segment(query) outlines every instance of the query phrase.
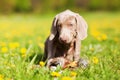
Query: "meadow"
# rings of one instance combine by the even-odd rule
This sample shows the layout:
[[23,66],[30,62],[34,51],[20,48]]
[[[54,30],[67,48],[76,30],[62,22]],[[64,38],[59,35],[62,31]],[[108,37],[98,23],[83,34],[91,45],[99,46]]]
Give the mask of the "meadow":
[[[44,42],[50,33],[50,30],[53,18],[54,18],[55,14],[42,15],[24,14],[4,15],[0,15],[0,80],[119,80],[120,78],[120,12],[89,12],[87,13],[80,13],[85,19],[87,21],[88,25],[88,37],[84,40],[82,42],[81,53],[81,57],[87,59],[89,62],[89,66],[86,68],[80,68],[73,70],[68,70],[70,69],[61,70],[59,66],[55,71],[50,70],[44,66],[45,62],[41,62],[44,51]],[[38,65],[37,67],[34,65]]]

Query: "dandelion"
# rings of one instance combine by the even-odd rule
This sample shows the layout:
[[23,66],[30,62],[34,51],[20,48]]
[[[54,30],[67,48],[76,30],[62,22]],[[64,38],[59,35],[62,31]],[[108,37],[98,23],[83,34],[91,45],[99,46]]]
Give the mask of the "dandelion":
[[10,49],[14,49],[20,46],[21,45],[17,42],[11,42],[10,44],[9,42],[9,47]]
[[92,61],[94,64],[98,64],[99,61],[97,57],[93,57],[92,60]]
[[0,74],[0,80],[4,80],[4,76]]
[[22,57],[24,57],[26,56],[27,49],[25,48],[21,48],[20,53],[21,51]]
[[21,46],[20,45],[20,43],[16,42],[14,42],[14,45],[17,47]]
[[6,53],[8,52],[8,48],[6,47],[2,47],[1,50],[1,52]]
[[53,72],[52,71],[51,76],[56,77],[60,77],[61,75],[61,74],[57,72]]
[[106,34],[102,34],[98,31],[96,30],[92,30],[94,31],[90,31],[92,32],[91,35],[99,41],[102,41],[107,40],[107,35]]
[[26,53],[27,49],[25,48],[21,48],[20,52],[21,50],[21,53]]
[[70,75],[71,76],[73,77],[77,75],[77,73],[75,72],[71,72]]
[[100,32],[96,30],[93,30],[91,34],[93,37],[96,37],[100,35]]
[[40,61],[39,64],[42,68],[45,64],[43,61]]
[[103,40],[107,40],[107,35],[105,34],[101,34],[102,41]]
[[93,37],[99,41],[101,41],[100,32],[96,30],[93,30],[91,34]]
[[74,80],[70,77],[65,76],[61,78],[63,79],[61,80]]

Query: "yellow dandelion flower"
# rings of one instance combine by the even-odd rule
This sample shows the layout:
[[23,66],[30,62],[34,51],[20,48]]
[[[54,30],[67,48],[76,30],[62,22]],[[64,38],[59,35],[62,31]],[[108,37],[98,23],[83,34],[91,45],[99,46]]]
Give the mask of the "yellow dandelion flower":
[[1,52],[6,53],[8,52],[8,48],[6,47],[2,47],[1,50]]
[[61,75],[61,74],[57,72],[53,72],[52,71],[51,76],[56,77],[60,77]]
[[39,64],[42,68],[45,64],[43,61],[40,61]]
[[16,47],[20,47],[20,43],[16,42],[14,42],[14,44]]
[[100,34],[101,33],[96,30],[95,30],[93,31],[92,31],[91,35],[94,37],[98,37]]
[[22,53],[26,53],[27,49],[25,48],[21,48],[20,52]]
[[65,76],[61,78],[63,79],[61,80],[74,80],[70,77]]
[[102,40],[107,40],[107,35],[106,34],[102,34],[101,36]]
[[91,35],[96,39],[99,41],[107,40],[107,35],[105,34],[101,34],[99,31],[95,30],[90,31],[92,32]]
[[93,57],[92,60],[92,61],[94,64],[98,64],[99,61],[97,57]]
[[10,44],[9,42],[9,47],[10,49],[14,49],[20,46],[21,45],[17,42],[11,42]]
[[4,76],[0,74],[0,80],[4,80]]
[[75,72],[71,72],[70,75],[71,76],[73,77],[77,75],[77,73]]
[[20,53],[21,51],[22,57],[24,57],[26,56],[27,49],[25,48],[21,48]]
[[9,43],[9,48],[11,49],[15,49],[15,47],[13,43]]

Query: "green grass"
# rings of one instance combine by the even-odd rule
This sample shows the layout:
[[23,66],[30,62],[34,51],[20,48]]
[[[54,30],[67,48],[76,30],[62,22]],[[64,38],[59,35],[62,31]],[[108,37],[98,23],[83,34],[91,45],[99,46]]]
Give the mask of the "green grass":
[[[44,46],[44,42],[48,35],[49,35],[52,22],[53,18],[55,15],[51,14],[51,15],[38,16],[32,15],[12,15],[6,16],[1,15],[0,18],[0,80],[50,80],[54,80],[55,78],[55,77],[50,76],[52,71],[48,69],[45,67],[34,67],[35,64],[39,64],[39,61],[41,61],[43,54]],[[88,37],[84,40],[82,42],[81,53],[81,57],[83,58],[87,58],[89,61],[89,66],[85,69],[80,68],[73,71],[78,74],[77,75],[74,80],[119,80],[120,78],[120,47],[119,49],[120,43],[120,12],[113,13],[103,12],[92,12],[90,13],[82,13],[81,15],[85,18],[87,22],[89,27],[88,32]],[[70,72],[72,72],[72,71],[67,69],[65,70],[57,69],[56,73],[62,71],[61,77],[57,77],[56,79],[60,80],[65,76],[70,76]],[[93,57],[94,57],[98,60],[95,64],[95,59],[93,62]],[[21,50],[22,48],[26,49],[22,54]],[[19,44],[16,47],[15,43]]]

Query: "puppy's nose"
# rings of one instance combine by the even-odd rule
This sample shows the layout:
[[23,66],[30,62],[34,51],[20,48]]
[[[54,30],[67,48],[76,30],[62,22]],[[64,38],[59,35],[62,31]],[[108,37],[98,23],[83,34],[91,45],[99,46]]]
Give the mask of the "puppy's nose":
[[59,38],[62,43],[66,43],[67,42],[67,38],[65,37],[61,37]]

